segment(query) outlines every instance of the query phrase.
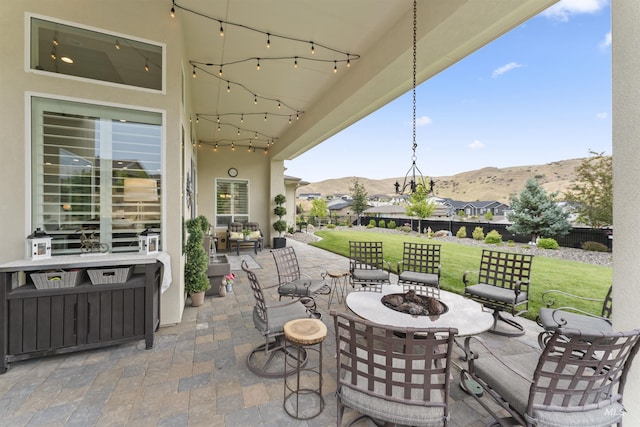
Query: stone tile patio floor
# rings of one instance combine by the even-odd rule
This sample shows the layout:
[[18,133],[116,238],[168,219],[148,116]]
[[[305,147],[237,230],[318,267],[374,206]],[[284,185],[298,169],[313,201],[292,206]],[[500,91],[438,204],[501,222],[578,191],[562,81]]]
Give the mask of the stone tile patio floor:
[[[224,297],[208,297],[200,308],[191,307],[188,300],[181,324],[161,327],[156,333],[154,349],[146,350],[143,341],[75,353],[16,362],[0,378],[0,425],[15,426],[254,426],[336,426],[335,375],[335,346],[332,321],[327,306],[329,296],[319,296],[317,303],[330,334],[324,342],[323,377],[324,411],[317,417],[308,421],[300,421],[290,418],[282,408],[283,379],[261,379],[248,370],[245,363],[246,356],[251,349],[263,342],[252,321],[253,298],[244,273],[240,271],[232,293]],[[450,426],[484,426],[491,419],[485,410],[458,387],[458,369],[454,369]],[[348,259],[295,241],[287,240],[295,248],[302,270],[316,278],[323,269],[348,269]],[[539,329],[534,322],[526,322],[527,335],[517,338],[507,338],[487,333],[481,335],[485,343],[504,352],[528,352],[537,347],[536,336]],[[254,257],[262,267],[256,271],[263,286],[275,284],[277,280],[273,259],[267,248]],[[358,414],[346,409],[345,424]],[[463,367],[460,350],[456,349],[455,362]],[[360,420],[355,426],[374,426],[369,420]],[[334,298],[331,309],[345,310],[344,305],[336,303]]]

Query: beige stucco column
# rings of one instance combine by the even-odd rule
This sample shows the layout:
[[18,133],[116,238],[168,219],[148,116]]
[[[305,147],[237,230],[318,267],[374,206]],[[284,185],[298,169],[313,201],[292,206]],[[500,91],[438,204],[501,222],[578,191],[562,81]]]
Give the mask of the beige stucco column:
[[[640,102],[637,97],[640,92],[640,25],[640,2],[629,0],[616,0],[611,3],[612,23],[613,143],[614,213],[613,277],[614,281],[613,306],[613,318],[615,329],[622,330],[640,327],[640,317],[638,306],[640,299],[640,252],[637,247],[640,240],[640,228],[637,224],[640,216],[640,118]],[[640,426],[640,408],[637,404],[640,400],[640,356],[637,356],[628,377],[624,400],[627,412],[624,416],[624,425]]]

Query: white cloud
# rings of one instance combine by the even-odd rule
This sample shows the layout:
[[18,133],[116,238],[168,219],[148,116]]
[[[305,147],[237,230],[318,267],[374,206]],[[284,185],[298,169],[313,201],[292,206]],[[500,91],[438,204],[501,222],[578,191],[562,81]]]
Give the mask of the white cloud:
[[432,123],[432,119],[430,117],[426,116],[423,116],[416,118],[416,125],[419,126],[424,126],[428,125]]
[[605,49],[610,47],[611,45],[611,32],[608,32],[604,37],[604,39],[599,43],[599,47],[602,49]]
[[496,78],[505,73],[511,70],[522,67],[523,65],[515,62],[511,62],[507,64],[494,70],[492,74],[492,78]]
[[468,145],[469,148],[473,150],[477,149],[481,149],[485,147],[485,144],[478,140],[474,140],[471,144]]
[[606,112],[601,112],[596,114],[596,118],[601,119],[606,119],[608,117],[608,113]]
[[597,13],[609,4],[609,0],[561,0],[560,2],[545,10],[542,14],[549,18],[564,22],[568,21],[570,16],[573,15],[585,13]]

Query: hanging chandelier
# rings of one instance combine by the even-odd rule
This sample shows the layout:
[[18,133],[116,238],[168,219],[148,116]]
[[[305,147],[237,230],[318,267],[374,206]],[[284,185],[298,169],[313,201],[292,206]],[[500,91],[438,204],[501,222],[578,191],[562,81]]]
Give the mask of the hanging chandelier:
[[417,191],[419,186],[422,186],[427,193],[433,192],[434,182],[431,178],[428,188],[421,172],[416,163],[417,159],[416,152],[417,147],[416,136],[416,75],[417,41],[417,0],[414,0],[413,5],[413,80],[412,84],[413,108],[412,124],[413,128],[412,141],[413,141],[412,148],[412,163],[404,178],[402,186],[398,181],[394,184],[396,194],[403,194],[407,191],[414,193]]

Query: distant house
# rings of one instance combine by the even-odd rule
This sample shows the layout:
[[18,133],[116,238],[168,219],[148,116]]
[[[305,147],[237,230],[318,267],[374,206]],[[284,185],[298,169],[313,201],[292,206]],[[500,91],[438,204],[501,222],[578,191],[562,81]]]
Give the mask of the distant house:
[[471,202],[457,201],[447,198],[442,201],[443,205],[450,209],[453,214],[456,214],[462,210],[467,216],[484,216],[487,212],[491,212],[495,216],[504,216],[506,211],[510,209],[509,205],[496,201],[479,201]]
[[371,217],[399,218],[407,218],[406,210],[405,206],[395,205],[382,205],[378,206],[374,206],[364,211],[363,215]]
[[298,199],[305,200],[312,200],[319,199],[322,197],[321,193],[300,193],[297,197]]

